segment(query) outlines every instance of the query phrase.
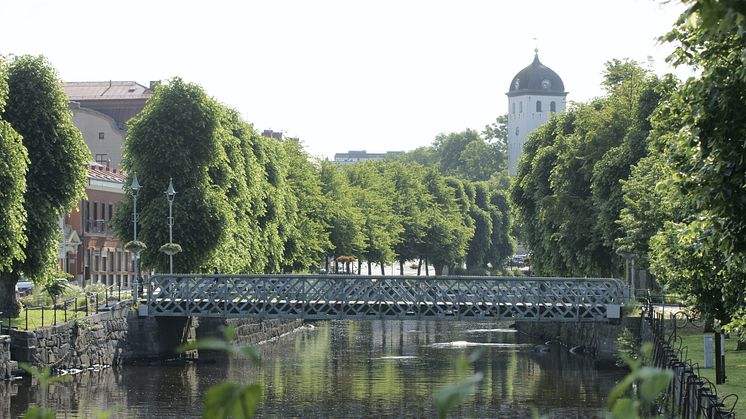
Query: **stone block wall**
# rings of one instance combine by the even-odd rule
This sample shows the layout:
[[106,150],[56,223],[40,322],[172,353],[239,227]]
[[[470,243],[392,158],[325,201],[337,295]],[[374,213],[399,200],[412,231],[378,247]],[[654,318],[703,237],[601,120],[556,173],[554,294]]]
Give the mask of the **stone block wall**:
[[236,331],[236,342],[240,344],[255,344],[272,339],[292,331],[304,325],[302,320],[266,319],[232,319],[204,318],[200,320],[200,326],[196,329],[198,339],[204,337],[223,337],[225,328],[229,326],[235,327]]
[[125,354],[128,327],[126,316],[130,309],[130,302],[124,302],[114,306],[111,310],[54,326],[42,328],[32,331],[11,330],[11,352],[13,360],[53,369],[85,369],[89,367],[120,364]]
[[617,339],[625,327],[630,329],[636,336],[639,332],[640,318],[623,318],[619,324],[594,322],[577,322],[537,321],[533,322],[527,321],[516,322],[516,329],[520,332],[536,337],[544,341],[557,339],[567,347],[582,347],[583,352],[594,357],[601,364],[613,364],[617,361],[618,351]]
[[[131,302],[123,302],[108,311],[60,324],[31,331],[11,330],[11,336],[0,338],[0,380],[17,367],[10,358],[16,361],[59,370],[82,369],[99,366],[112,366],[132,362],[160,360],[178,358],[197,358],[196,350],[186,354],[177,353],[176,349],[180,344],[205,336],[222,337],[226,325],[235,325],[237,332],[237,343],[254,344],[274,338],[291,331],[303,325],[302,320],[215,319],[200,319],[188,317],[169,318],[165,317],[139,317],[137,312],[131,309]],[[3,349],[7,346],[9,357],[3,358]]]
[[9,335],[0,335],[0,380],[7,380],[11,378],[14,371],[16,371],[18,367],[17,362],[11,360],[11,339]]

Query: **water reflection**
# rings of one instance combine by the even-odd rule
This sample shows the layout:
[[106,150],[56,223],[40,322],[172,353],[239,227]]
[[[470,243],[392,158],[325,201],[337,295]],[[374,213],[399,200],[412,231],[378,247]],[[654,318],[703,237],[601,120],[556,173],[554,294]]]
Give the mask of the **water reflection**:
[[[249,383],[260,382],[264,384],[264,400],[258,412],[260,416],[333,417],[436,417],[431,395],[443,385],[458,380],[453,362],[459,354],[468,354],[477,347],[483,348],[482,355],[475,364],[475,369],[485,374],[476,395],[454,413],[461,416],[492,417],[527,417],[531,405],[550,417],[590,417],[600,414],[606,396],[620,375],[618,371],[596,371],[585,358],[574,356],[556,345],[546,354],[533,351],[535,343],[501,324],[469,322],[364,321],[314,322],[312,330],[293,334],[259,348],[264,361],[261,367],[254,366],[246,359],[227,359],[219,354],[203,354],[200,364],[172,366],[136,366],[77,375],[69,382],[54,385],[50,390],[48,400],[60,418],[90,417],[91,412],[117,405],[121,407],[114,418],[184,418],[200,416],[203,394],[209,386],[227,380]],[[0,386],[0,395],[10,395],[9,417],[19,417],[29,405],[39,403],[40,392],[28,381]]]

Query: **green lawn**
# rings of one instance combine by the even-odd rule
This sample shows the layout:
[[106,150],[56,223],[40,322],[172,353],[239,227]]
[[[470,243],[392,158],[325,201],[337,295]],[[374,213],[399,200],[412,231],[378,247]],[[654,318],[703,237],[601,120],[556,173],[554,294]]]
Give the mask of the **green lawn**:
[[[20,315],[14,318],[10,318],[10,323],[13,328],[24,330],[34,330],[43,327],[51,326],[69,321],[86,316],[85,306],[87,300],[83,297],[77,297],[76,302],[72,300],[68,300],[66,311],[62,304],[58,304],[56,312],[56,320],[54,311],[49,305],[43,309],[31,307],[22,309]],[[87,303],[88,305],[88,314],[96,314],[95,299],[89,299]],[[7,328],[9,319],[6,317],[0,319],[3,329]],[[121,294],[123,300],[130,298],[129,292]],[[104,298],[101,294],[99,304],[104,304]],[[77,311],[74,310],[77,306]]]
[[[726,364],[726,384],[716,385],[718,395],[721,399],[725,396],[732,393],[738,396],[739,401],[735,408],[736,418],[746,418],[746,351],[736,351],[737,340],[733,339],[726,339],[725,366]],[[703,334],[701,327],[697,328],[690,326],[678,331],[678,335],[682,337],[683,347],[688,348],[688,358],[692,363],[696,363],[700,365],[699,371],[701,376],[715,383],[715,368],[706,369],[701,367],[704,365],[704,336],[713,336],[712,333]],[[730,404],[732,399],[728,399],[727,403]]]

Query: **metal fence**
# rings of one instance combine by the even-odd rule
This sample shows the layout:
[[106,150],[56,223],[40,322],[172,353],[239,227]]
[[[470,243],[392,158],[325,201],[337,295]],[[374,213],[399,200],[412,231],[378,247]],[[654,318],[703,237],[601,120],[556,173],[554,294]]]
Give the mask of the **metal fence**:
[[[674,377],[668,387],[664,403],[660,408],[672,417],[688,418],[735,419],[734,409],[738,400],[738,395],[732,394],[720,397],[714,384],[706,378],[702,377],[699,370],[699,365],[687,359],[687,348],[680,344],[681,340],[676,331],[692,320],[691,316],[677,313],[670,314],[669,323],[670,332],[666,334],[665,312],[655,310],[651,302],[647,306],[643,313],[644,319],[641,333],[643,341],[648,341],[654,343],[653,366],[670,370],[674,373]],[[678,341],[678,347],[674,347]]]
[[49,305],[25,306],[20,317],[14,319],[9,316],[0,317],[0,335],[9,329],[26,330],[55,325],[67,322],[77,318],[109,310],[113,305],[122,300],[131,298],[131,292],[127,289],[123,290],[120,285],[106,287],[103,291],[93,292],[85,292],[81,295],[74,298],[65,299]]

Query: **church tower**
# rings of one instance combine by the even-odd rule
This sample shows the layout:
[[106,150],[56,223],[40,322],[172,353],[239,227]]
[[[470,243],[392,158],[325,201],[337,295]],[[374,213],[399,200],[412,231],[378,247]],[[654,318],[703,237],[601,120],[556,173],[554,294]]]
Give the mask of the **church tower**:
[[566,105],[566,98],[567,94],[564,90],[564,85],[560,77],[552,70],[544,65],[539,61],[537,48],[533,62],[529,66],[518,72],[511,82],[507,95],[508,99],[508,165],[509,175],[514,176],[522,153],[522,148],[528,134],[548,120],[552,113],[565,111]]

